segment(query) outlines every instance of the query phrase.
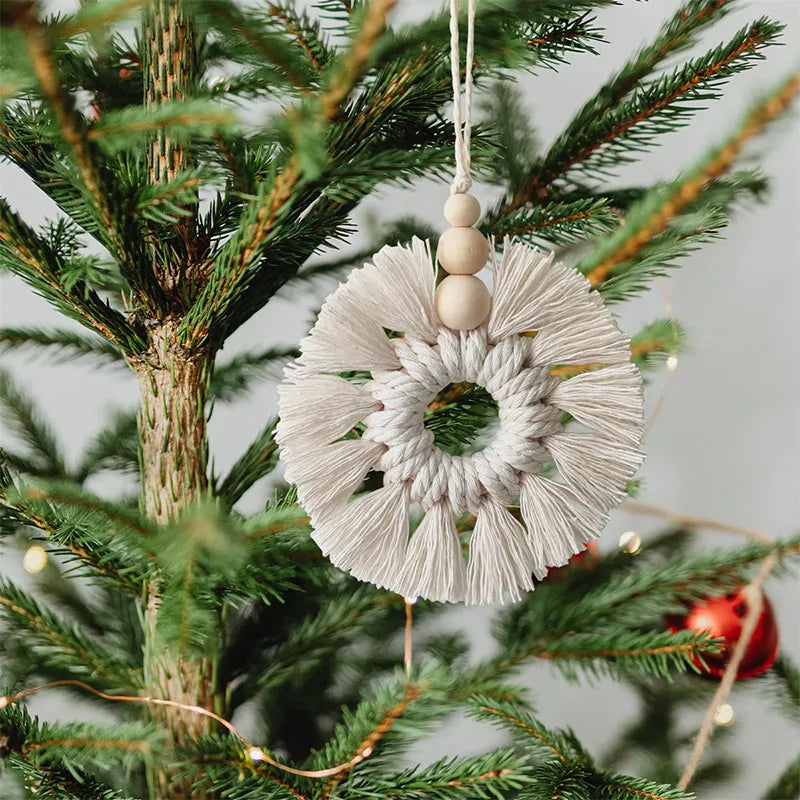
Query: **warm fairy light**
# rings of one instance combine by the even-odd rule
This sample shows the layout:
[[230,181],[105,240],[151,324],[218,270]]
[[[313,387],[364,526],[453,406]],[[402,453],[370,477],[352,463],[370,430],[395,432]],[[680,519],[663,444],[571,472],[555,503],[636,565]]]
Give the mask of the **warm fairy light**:
[[23,558],[23,567],[25,571],[31,574],[35,574],[40,572],[45,568],[48,559],[47,552],[44,548],[38,545],[32,545],[26,552]]
[[[263,762],[278,770],[301,777],[320,779],[335,777],[347,772],[367,758],[373,753],[373,746],[368,746],[348,761],[328,768],[315,770],[302,770],[277,762],[261,748],[250,744],[231,722],[201,706],[185,704],[179,702],[161,698],[109,694],[76,679],[64,679],[24,689],[10,696],[0,696],[0,710],[10,704],[43,691],[65,686],[78,687],[108,701],[149,704],[176,708],[213,719],[224,727],[241,742],[249,759],[253,762]],[[383,734],[379,729],[378,738]]]
[[673,373],[677,370],[678,366],[678,358],[676,354],[671,353],[666,360],[666,367],[669,373]]
[[642,540],[640,535],[632,531],[628,531],[621,535],[619,541],[619,547],[625,552],[631,555],[637,554],[641,551],[642,545]]
[[418,601],[418,597],[404,597],[404,601],[408,604],[411,605],[415,605]]
[[261,748],[256,746],[252,746],[247,750],[248,757],[251,761],[256,762],[261,762],[265,760],[266,756],[265,752]]
[[723,702],[718,705],[714,713],[714,723],[719,726],[729,726],[733,724],[735,720],[735,713],[733,708],[728,702]]

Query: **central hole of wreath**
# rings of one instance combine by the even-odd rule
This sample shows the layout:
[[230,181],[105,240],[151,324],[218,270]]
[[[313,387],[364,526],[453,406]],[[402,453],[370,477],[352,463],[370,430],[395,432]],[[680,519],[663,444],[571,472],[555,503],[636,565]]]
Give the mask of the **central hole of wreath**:
[[440,390],[426,408],[423,425],[432,432],[436,446],[448,453],[459,454],[467,448],[485,441],[497,425],[498,417],[497,403],[484,387],[468,382],[450,383]]

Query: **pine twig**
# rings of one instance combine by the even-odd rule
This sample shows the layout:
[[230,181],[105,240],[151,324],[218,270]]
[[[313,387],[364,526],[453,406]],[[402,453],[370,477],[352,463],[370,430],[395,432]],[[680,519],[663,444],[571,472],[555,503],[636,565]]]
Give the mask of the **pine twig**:
[[[268,194],[251,202],[250,214],[246,213],[240,231],[218,255],[214,265],[216,275],[212,277],[200,297],[183,322],[181,332],[191,344],[196,345],[206,339],[217,316],[234,298],[247,271],[260,255],[268,235],[273,229],[280,215],[289,203],[302,178],[302,170],[297,154],[293,153],[284,169],[276,178]],[[320,116],[323,122],[329,122],[334,118],[365,66],[385,25],[386,15],[398,0],[371,0],[359,30],[337,73],[319,99]]]
[[359,744],[354,753],[348,761],[345,769],[331,779],[322,793],[322,797],[329,797],[334,788],[339,784],[356,765],[371,755],[380,740],[391,730],[397,719],[403,715],[410,704],[414,702],[422,693],[420,688],[413,684],[409,684],[404,698],[393,707],[387,710],[383,718],[370,734]]
[[[85,187],[96,209],[103,227],[108,234],[114,254],[121,265],[128,265],[131,255],[128,250],[118,214],[111,201],[113,194],[100,172],[85,127],[73,106],[71,98],[64,88],[49,40],[49,34],[45,26],[40,23],[33,3],[28,3],[20,19],[22,29],[34,70],[49,106],[54,114],[64,138],[71,151]],[[152,300],[138,281],[132,281],[134,289],[142,302],[148,306]],[[130,278],[134,276],[127,269]]]
[[285,9],[274,3],[270,3],[268,7],[268,13],[274,18],[280,21],[304,52],[312,65],[317,72],[321,71],[322,66],[316,54],[304,34],[290,17]]
[[479,710],[486,714],[500,718],[536,739],[547,749],[555,755],[557,759],[564,763],[569,761],[568,757],[558,749],[552,741],[540,731],[535,728],[523,720],[508,713],[502,709],[482,704],[478,706]]
[[760,133],[768,124],[781,116],[788,108],[800,92],[800,73],[796,73],[783,83],[778,90],[748,114],[737,133],[685,179],[677,182],[658,208],[640,224],[632,224],[630,216],[628,224],[623,227],[619,236],[614,238],[615,250],[589,269],[586,275],[592,286],[596,287],[609,277],[617,265],[632,260],[647,243],[666,229],[669,222],[684,208],[698,198],[711,182],[723,175],[732,167],[745,144]]

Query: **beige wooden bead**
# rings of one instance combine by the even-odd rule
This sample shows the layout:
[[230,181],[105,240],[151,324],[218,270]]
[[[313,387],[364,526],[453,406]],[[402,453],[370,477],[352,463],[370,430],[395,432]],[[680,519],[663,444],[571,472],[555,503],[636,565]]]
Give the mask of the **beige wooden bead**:
[[447,327],[454,330],[470,330],[480,326],[488,317],[491,306],[491,297],[487,288],[480,279],[469,275],[449,275],[443,279],[437,288],[435,298],[436,310],[441,322]]
[[479,201],[471,194],[460,193],[451,195],[445,203],[444,208],[444,215],[449,224],[454,227],[471,227],[480,219],[481,209]]
[[454,228],[447,229],[440,237],[437,250],[438,261],[448,273],[460,275],[472,275],[484,268],[489,256],[489,244],[487,238],[475,228]]

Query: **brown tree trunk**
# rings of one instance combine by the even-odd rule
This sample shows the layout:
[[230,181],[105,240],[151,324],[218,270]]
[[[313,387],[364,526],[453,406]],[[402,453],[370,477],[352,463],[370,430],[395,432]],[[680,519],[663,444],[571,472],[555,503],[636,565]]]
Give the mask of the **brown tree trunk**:
[[[167,524],[207,492],[206,394],[211,360],[208,351],[188,352],[177,343],[174,323],[168,320],[151,329],[150,347],[145,357],[133,365],[139,379],[141,394],[139,430],[141,449],[142,504],[147,516],[162,525]],[[213,684],[213,663],[208,659],[188,660],[157,645],[156,622],[160,598],[160,584],[155,581],[146,588],[144,672],[148,695],[220,711],[222,700]],[[211,731],[210,718],[180,709],[154,707],[153,719],[164,727],[172,744],[179,746]],[[160,800],[208,797],[191,791],[191,787],[175,780],[163,766],[155,765],[149,776],[151,797]]]

